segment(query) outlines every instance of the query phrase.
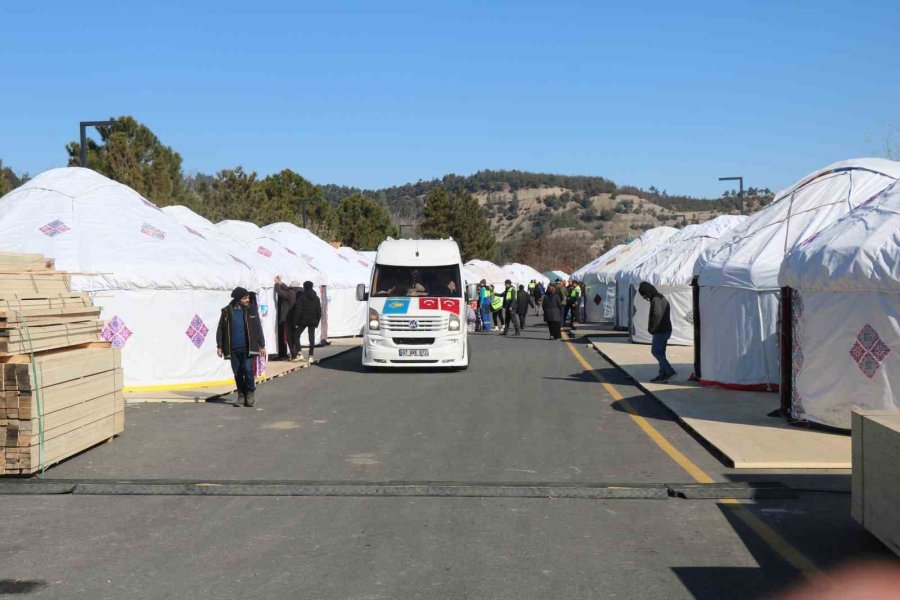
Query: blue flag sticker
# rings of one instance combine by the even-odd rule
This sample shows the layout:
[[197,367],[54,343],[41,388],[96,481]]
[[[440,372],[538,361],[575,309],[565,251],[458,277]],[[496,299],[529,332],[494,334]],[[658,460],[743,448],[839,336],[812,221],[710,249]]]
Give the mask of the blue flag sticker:
[[386,300],[382,314],[386,315],[397,314],[406,314],[408,311],[410,300],[409,298],[390,298]]

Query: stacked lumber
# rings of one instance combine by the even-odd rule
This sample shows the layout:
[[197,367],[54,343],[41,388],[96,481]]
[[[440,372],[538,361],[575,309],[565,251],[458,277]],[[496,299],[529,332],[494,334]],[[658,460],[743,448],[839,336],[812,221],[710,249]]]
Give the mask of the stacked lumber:
[[120,352],[99,339],[102,321],[88,294],[72,293],[68,274],[53,270],[51,262],[39,255],[0,253],[0,474],[9,475],[31,474],[117,435],[124,430],[123,376]]
[[895,410],[854,410],[851,414],[852,438],[852,481],[851,514],[853,518],[896,553],[900,555],[900,471],[896,468],[900,457],[900,413]]

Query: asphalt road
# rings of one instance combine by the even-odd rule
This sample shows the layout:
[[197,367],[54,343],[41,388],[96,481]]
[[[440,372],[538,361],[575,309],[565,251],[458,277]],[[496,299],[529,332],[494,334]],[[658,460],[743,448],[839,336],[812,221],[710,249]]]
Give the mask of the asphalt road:
[[[472,336],[473,362],[468,372],[363,372],[358,349],[260,387],[256,409],[220,404],[141,404],[127,407],[125,433],[113,442],[84,453],[48,471],[47,477],[78,482],[95,479],[132,481],[137,492],[147,480],[243,481],[250,494],[260,482],[326,482],[329,486],[378,482],[413,482],[433,492],[416,497],[381,494],[338,497],[293,496],[101,495],[3,496],[4,515],[0,527],[0,593],[43,598],[705,598],[762,598],[801,578],[794,552],[818,569],[854,558],[887,555],[883,548],[849,519],[848,473],[738,473],[726,468],[664,411],[577,339],[569,343],[546,341],[546,329],[530,326],[520,339],[487,334]],[[793,496],[731,505],[712,500],[660,499],[587,499],[453,496],[470,484],[507,484],[514,490],[533,490],[540,482],[583,489],[643,487],[694,481],[688,472],[642,430],[618,395],[687,460],[717,481],[780,482],[794,489]],[[612,394],[574,357],[573,348],[616,393]],[[765,541],[759,529],[775,533],[777,542]]]

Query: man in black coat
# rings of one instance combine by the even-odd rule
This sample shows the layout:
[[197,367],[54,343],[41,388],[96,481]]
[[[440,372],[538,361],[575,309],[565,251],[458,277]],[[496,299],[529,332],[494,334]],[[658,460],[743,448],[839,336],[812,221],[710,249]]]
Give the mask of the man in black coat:
[[653,286],[645,281],[639,285],[638,291],[641,296],[650,303],[648,322],[648,331],[652,336],[651,353],[657,360],[659,364],[659,375],[650,381],[656,383],[667,382],[677,373],[666,358],[666,347],[672,332],[672,327],[670,315],[670,305],[663,295]]
[[562,303],[557,289],[555,285],[550,285],[548,290],[542,301],[542,308],[545,322],[547,322],[550,334],[550,339],[561,339]]
[[303,291],[301,285],[298,281],[294,281],[288,286],[283,283],[279,275],[274,278],[274,289],[278,302],[278,307],[276,312],[278,321],[277,329],[278,333],[278,358],[284,360],[289,359],[294,361],[300,348],[295,343],[293,311],[297,298]]
[[313,282],[307,280],[303,285],[303,291],[297,296],[293,312],[294,320],[294,336],[297,355],[293,360],[301,361],[305,360],[301,351],[300,338],[305,328],[308,332],[309,348],[309,362],[312,364],[316,362],[314,358],[315,338],[316,329],[319,325],[322,315],[322,307],[320,299],[314,290]]
[[222,309],[216,335],[217,349],[217,356],[230,360],[238,393],[238,402],[243,401],[245,406],[252,407],[255,403],[255,360],[258,355],[266,356],[264,336],[254,294],[239,286],[231,292],[232,301]]
[[[524,285],[518,285],[518,293],[516,297],[516,310],[521,328],[524,329],[526,325],[526,318],[529,307],[534,309],[535,305],[532,295],[526,292]],[[521,335],[518,331],[515,335]]]

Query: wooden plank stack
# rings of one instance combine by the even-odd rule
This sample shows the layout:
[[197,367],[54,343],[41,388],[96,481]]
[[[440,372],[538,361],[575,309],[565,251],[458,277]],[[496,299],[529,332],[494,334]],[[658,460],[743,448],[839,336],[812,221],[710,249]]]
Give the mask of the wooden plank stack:
[[879,410],[868,410],[864,412],[853,411],[851,417],[853,455],[851,511],[853,518],[878,538],[895,553],[900,554],[900,471],[896,467],[900,457],[900,415],[897,411]]
[[53,270],[51,262],[39,255],[0,253],[0,445],[0,475],[31,474],[117,435],[124,430],[123,376],[120,352],[99,340],[102,322],[88,295],[71,291],[69,274]]

